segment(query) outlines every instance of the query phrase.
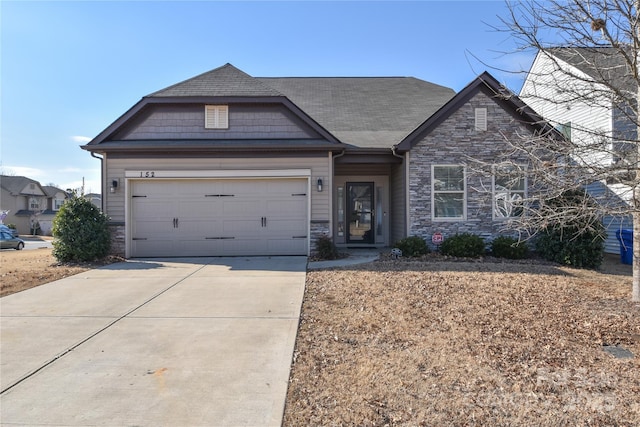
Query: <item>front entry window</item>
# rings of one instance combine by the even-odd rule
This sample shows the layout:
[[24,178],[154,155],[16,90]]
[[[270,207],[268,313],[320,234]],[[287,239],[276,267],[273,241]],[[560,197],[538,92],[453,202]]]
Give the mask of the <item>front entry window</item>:
[[367,243],[371,244],[375,242],[373,226],[374,206],[374,193],[373,189],[374,185],[371,181],[363,183],[346,183],[347,203],[347,214],[348,218],[347,243]]

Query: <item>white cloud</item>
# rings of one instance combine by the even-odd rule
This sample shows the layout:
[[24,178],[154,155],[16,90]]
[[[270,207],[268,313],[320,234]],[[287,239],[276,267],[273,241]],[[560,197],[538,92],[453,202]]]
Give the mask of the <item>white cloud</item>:
[[74,142],[83,143],[87,143],[92,140],[92,138],[84,136],[72,136],[71,138]]
[[44,170],[30,167],[16,166],[4,166],[4,164],[1,168],[3,174],[7,175],[16,176],[24,176],[36,180],[46,175],[46,173]]
[[88,171],[93,172],[97,170],[99,171],[99,169],[94,169],[96,168],[90,169],[84,169],[73,167],[65,167],[67,168],[59,169],[58,172],[63,173],[84,173]]

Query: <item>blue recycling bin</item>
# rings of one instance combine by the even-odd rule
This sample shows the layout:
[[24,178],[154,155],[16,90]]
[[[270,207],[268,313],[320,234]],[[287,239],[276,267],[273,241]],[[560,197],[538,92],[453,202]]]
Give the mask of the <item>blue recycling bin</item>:
[[631,265],[633,261],[633,230],[627,229],[616,230],[616,236],[620,243],[620,251],[621,263]]

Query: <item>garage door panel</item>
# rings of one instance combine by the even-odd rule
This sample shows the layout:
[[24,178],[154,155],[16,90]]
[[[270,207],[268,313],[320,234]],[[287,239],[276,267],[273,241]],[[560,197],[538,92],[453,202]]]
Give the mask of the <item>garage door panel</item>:
[[176,245],[177,252],[182,254],[178,256],[215,256],[221,251],[221,245],[220,241],[212,240],[208,240],[204,238],[198,238],[200,239],[180,240]]
[[[132,230],[133,238],[150,238],[154,237],[159,238],[167,233],[159,233],[158,230],[162,230],[167,229],[174,226],[171,219],[147,219],[149,220],[137,221],[134,225]],[[171,237],[163,237],[167,239]]]
[[199,239],[209,237],[213,237],[219,235],[222,225],[220,220],[202,219],[193,220],[180,218],[179,220],[177,229],[181,240],[194,239]]
[[229,256],[252,255],[306,255],[308,248],[308,222],[307,179],[253,179],[202,179],[166,181],[157,180],[132,181],[132,195],[142,196],[131,198],[131,237],[145,240],[131,240],[131,256]]
[[239,239],[227,240],[223,240],[222,243],[223,252],[219,255],[224,256],[253,255],[265,255],[267,246],[264,240],[256,238],[246,238],[242,239],[238,238]]
[[139,215],[146,216],[151,218],[158,217],[171,217],[174,208],[168,202],[164,201],[160,201],[148,199],[135,198],[133,203],[133,207]]
[[289,219],[269,219],[267,223],[268,225],[268,230],[264,233],[268,236],[295,236],[306,235],[307,229],[306,221],[301,220]]
[[200,200],[187,200],[176,202],[175,211],[175,216],[179,218],[200,218],[205,217],[214,218],[219,216],[223,213],[220,204],[210,200],[204,200],[204,198]]
[[243,200],[239,199],[237,200],[224,200],[222,207],[222,215],[228,216],[255,217],[260,217],[261,205],[260,201],[250,200]]
[[307,248],[307,239],[268,239],[267,242],[267,250],[275,252],[279,251],[285,254],[289,255],[293,255],[298,254],[302,252],[306,252]]
[[152,257],[167,256],[168,253],[177,253],[177,249],[175,245],[176,241],[170,240],[154,239],[152,240],[134,240],[132,243],[132,250],[134,254],[140,254],[138,256]]
[[257,237],[261,233],[262,223],[258,218],[254,220],[224,220],[222,227],[222,231],[226,236],[245,237]]
[[299,211],[304,211],[306,208],[306,201],[302,201],[295,199],[288,198],[290,199],[284,199],[268,200],[265,204],[265,211],[267,215],[271,215],[286,216],[293,218],[299,218]]

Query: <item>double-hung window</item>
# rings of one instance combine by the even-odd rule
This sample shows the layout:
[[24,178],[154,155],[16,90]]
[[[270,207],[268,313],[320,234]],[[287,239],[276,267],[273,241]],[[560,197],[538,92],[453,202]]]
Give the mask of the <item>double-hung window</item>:
[[432,216],[434,220],[461,220],[465,219],[466,204],[466,187],[465,170],[463,166],[459,165],[432,165],[432,193],[433,197],[432,210]]
[[510,167],[495,167],[493,177],[493,214],[495,219],[506,219],[523,216],[524,211],[524,201],[526,197],[526,177],[521,169]]
[[61,208],[65,201],[65,199],[60,199],[56,198],[55,200],[54,198],[54,206],[53,210],[57,211]]

